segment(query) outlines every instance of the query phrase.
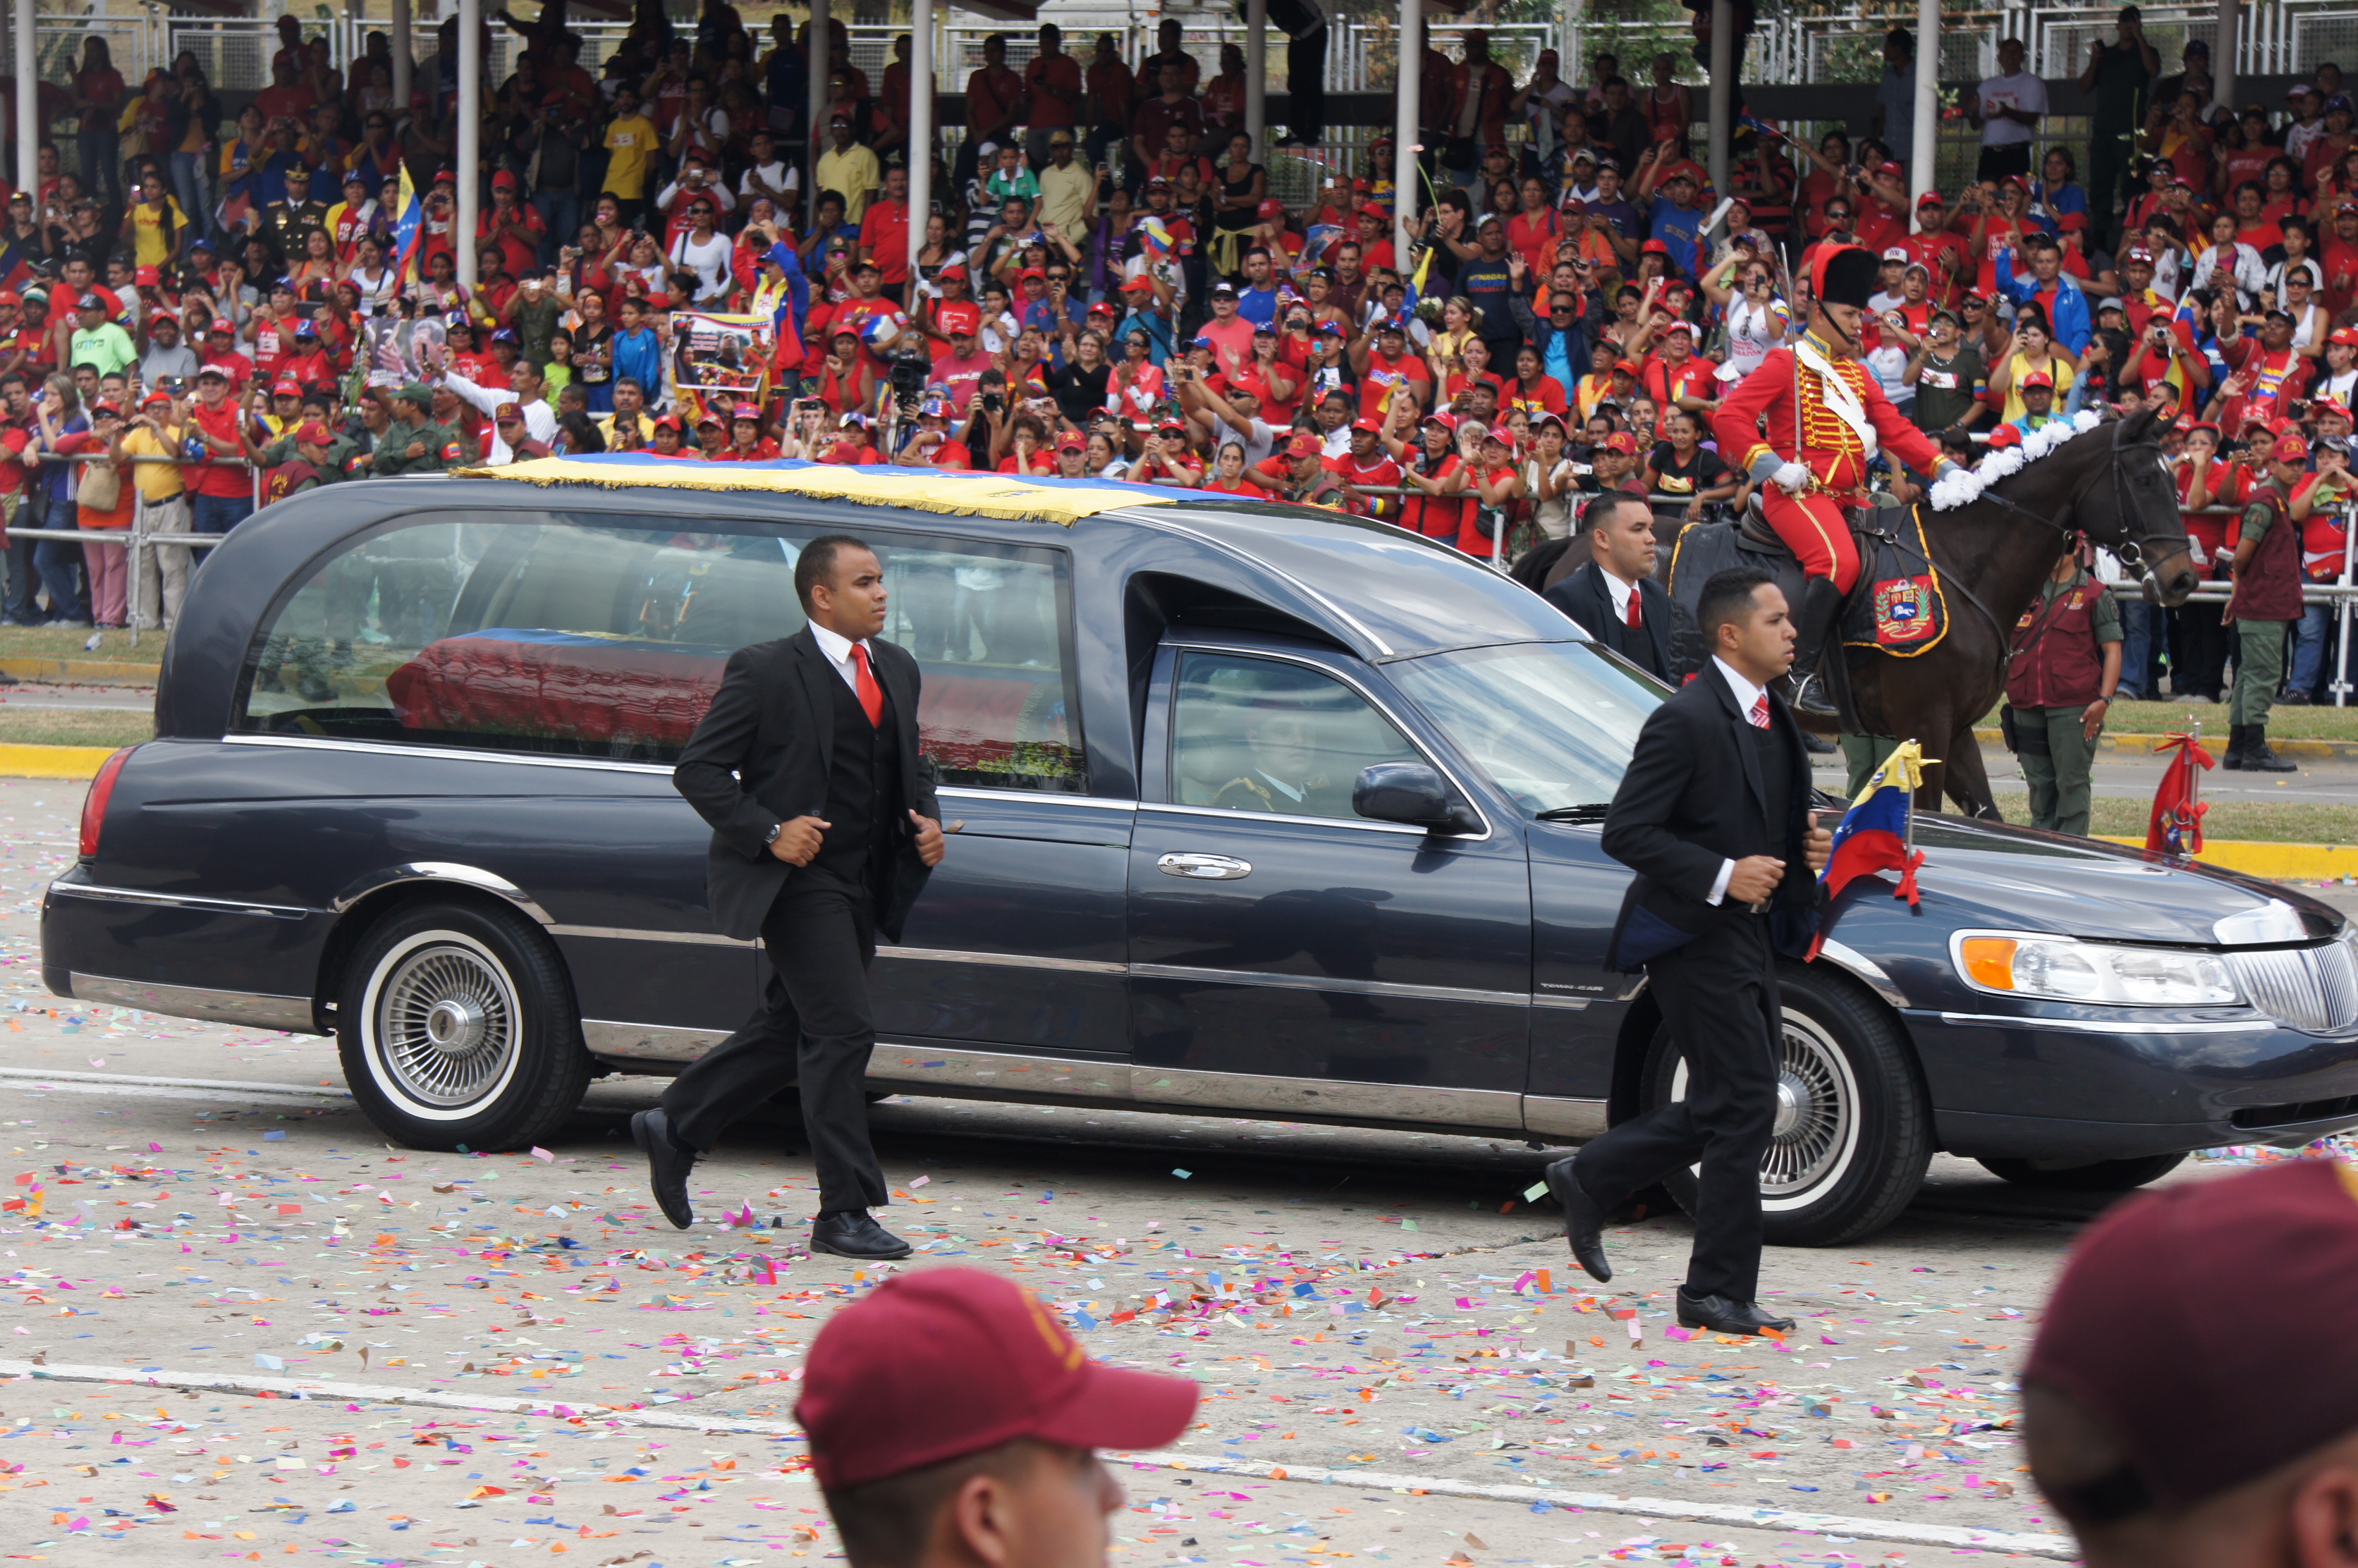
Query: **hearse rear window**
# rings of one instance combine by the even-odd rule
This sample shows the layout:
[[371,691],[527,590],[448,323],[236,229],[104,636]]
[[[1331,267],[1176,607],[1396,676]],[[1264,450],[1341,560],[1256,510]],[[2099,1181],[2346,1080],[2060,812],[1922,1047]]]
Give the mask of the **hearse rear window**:
[[[730,653],[803,628],[792,576],[801,545],[827,529],[759,524],[730,532],[696,532],[592,514],[499,514],[401,523],[347,546],[282,601],[249,655],[240,730],[656,762],[671,762],[706,710]],[[944,784],[1083,793],[1087,785],[1071,670],[1071,595],[1064,552],[917,535],[874,533],[891,594],[885,637],[911,650],[924,669],[920,740]]]

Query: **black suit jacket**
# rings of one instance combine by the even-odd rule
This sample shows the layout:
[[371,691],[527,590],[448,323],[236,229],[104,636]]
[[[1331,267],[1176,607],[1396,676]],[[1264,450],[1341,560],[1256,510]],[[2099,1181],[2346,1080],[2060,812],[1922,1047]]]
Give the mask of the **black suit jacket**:
[[[773,856],[765,838],[772,826],[803,816],[824,815],[834,739],[830,682],[840,682],[807,627],[788,638],[742,648],[731,655],[710,707],[684,748],[674,771],[675,786],[714,829],[708,855],[708,900],[716,927],[732,938],[755,939],[778,892],[797,869]],[[905,806],[935,819],[940,816],[932,765],[920,756],[917,724],[921,676],[914,656],[893,643],[871,638],[875,673],[891,704]],[[914,824],[899,812],[892,823],[877,825],[897,849],[892,879],[878,914],[878,929],[897,943],[903,921],[929,873],[915,851]]]
[[1806,951],[1817,923],[1819,887],[1805,860],[1812,776],[1799,729],[1780,697],[1770,692],[1771,728],[1787,750],[1792,783],[1790,811],[1784,823],[1768,822],[1766,792],[1751,728],[1715,664],[1709,664],[1648,719],[1601,831],[1605,852],[1636,871],[1617,920],[1607,962],[1617,968],[1636,968],[1643,956],[1624,962],[1624,937],[1641,909],[1654,951],[1662,950],[1659,923],[1695,937],[1731,921],[1758,918],[1747,906],[1725,896],[1716,907],[1706,902],[1723,861],[1765,853],[1786,860],[1786,874],[1771,903],[1771,937],[1779,950],[1798,957]]
[[1543,596],[1595,639],[1649,672],[1667,681],[1672,679],[1671,641],[1675,612],[1668,590],[1650,578],[1638,583],[1641,624],[1634,636],[1624,620],[1617,616],[1603,570],[1593,560],[1547,589]]

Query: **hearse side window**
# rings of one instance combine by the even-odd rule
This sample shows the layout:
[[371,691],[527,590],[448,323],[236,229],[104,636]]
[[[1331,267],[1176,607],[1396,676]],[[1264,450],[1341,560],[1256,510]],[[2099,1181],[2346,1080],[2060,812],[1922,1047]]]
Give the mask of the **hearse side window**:
[[1423,760],[1398,729],[1349,687],[1317,671],[1282,661],[1194,652],[1183,654],[1173,709],[1174,775],[1178,804],[1278,815],[1357,819],[1351,795],[1359,771],[1378,762]]
[[[253,646],[240,730],[659,762],[672,762],[707,708],[731,651],[802,629],[792,574],[802,544],[827,530],[803,524],[698,533],[614,516],[518,513],[477,514],[404,523],[355,542],[324,563],[281,604]],[[892,599],[885,636],[911,648],[925,669],[920,740],[945,784],[1085,792],[1087,783],[1070,670],[1070,593],[1063,552],[878,531],[868,533],[883,556]]]

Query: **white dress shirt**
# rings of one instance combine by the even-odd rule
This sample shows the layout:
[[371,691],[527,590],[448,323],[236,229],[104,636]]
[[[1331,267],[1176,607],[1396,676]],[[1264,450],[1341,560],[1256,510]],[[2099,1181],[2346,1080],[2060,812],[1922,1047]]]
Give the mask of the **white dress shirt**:
[[[1749,724],[1748,716],[1767,689],[1758,686],[1714,654],[1713,664],[1728,687],[1736,700],[1738,710]],[[1725,897],[1736,863],[1733,860],[1724,860],[1707,900],[1711,905],[1719,905]],[[1617,580],[1607,572],[1606,580],[1611,583]]]
[[1630,598],[1639,591],[1637,583],[1625,581],[1600,562],[1598,568],[1608,591],[1613,606],[1614,619],[1627,626]]
[[[808,624],[820,652],[839,676],[857,696],[859,688],[857,666],[851,656],[853,643],[832,630],[813,622]],[[858,645],[866,652],[871,674],[874,669],[873,649],[864,638]]]

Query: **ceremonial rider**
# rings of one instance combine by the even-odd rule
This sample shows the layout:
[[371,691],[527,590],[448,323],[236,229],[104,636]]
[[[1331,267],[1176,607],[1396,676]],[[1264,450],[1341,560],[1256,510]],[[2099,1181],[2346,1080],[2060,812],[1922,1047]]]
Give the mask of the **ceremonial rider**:
[[1862,247],[1821,248],[1811,268],[1812,305],[1808,332],[1795,345],[1772,350],[1719,406],[1713,421],[1720,452],[1743,455],[1738,463],[1759,484],[1764,516],[1801,564],[1808,579],[1796,616],[1798,636],[1790,675],[1792,708],[1810,715],[1834,717],[1816,678],[1818,662],[1861,566],[1846,514],[1868,503],[1867,466],[1881,449],[1916,471],[1935,477],[1960,467],[1894,407],[1863,363],[1862,324],[1868,300],[1878,286],[1879,260]]

